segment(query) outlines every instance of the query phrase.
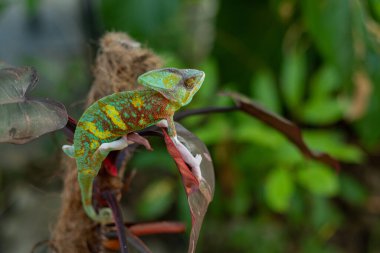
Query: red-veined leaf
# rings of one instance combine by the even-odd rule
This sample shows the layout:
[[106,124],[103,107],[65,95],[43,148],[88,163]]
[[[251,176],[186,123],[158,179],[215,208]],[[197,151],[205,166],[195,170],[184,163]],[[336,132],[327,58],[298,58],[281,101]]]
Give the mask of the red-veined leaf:
[[201,227],[209,204],[213,198],[215,182],[214,170],[212,161],[208,150],[204,143],[193,134],[181,125],[176,122],[176,128],[179,141],[183,143],[190,151],[194,155],[199,153],[202,157],[202,161],[200,167],[204,181],[198,182],[197,178],[192,174],[190,169],[184,161],[170,138],[164,129],[163,130],[164,136],[168,151],[175,161],[182,177],[188,199],[188,202],[192,218],[192,226],[188,252],[191,253],[195,252],[196,245],[198,240]]
[[191,194],[191,193],[199,188],[199,183],[195,176],[193,175],[191,171],[182,158],[181,155],[168,135],[164,129],[162,129],[164,136],[165,141],[169,154],[171,155],[175,162],[180,172],[185,189],[187,195]]

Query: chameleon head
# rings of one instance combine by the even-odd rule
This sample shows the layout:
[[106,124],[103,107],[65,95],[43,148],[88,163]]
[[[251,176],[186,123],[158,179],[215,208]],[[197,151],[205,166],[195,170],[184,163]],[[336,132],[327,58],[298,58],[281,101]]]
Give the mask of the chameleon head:
[[150,71],[143,74],[138,78],[138,82],[144,86],[148,87],[157,91],[161,93],[163,96],[172,101],[175,102],[181,106],[187,105],[191,101],[193,96],[199,89],[204,81],[205,75],[203,71],[191,69],[162,68],[164,69],[159,69]]

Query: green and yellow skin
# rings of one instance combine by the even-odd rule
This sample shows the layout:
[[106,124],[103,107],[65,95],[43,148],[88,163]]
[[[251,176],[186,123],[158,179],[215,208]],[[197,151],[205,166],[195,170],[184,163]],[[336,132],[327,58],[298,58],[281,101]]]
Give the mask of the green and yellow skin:
[[108,208],[103,208],[98,215],[92,205],[92,194],[93,182],[101,167],[103,161],[111,150],[120,150],[128,146],[127,134],[137,131],[156,124],[167,127],[170,135],[184,159],[194,170],[196,177],[201,178],[199,166],[202,158],[198,155],[193,157],[189,151],[177,140],[173,117],[176,110],[189,103],[202,84],[205,76],[204,72],[198,70],[166,68],[148,72],[138,77],[138,82],[147,88],[143,90],[119,92],[105,97],[92,104],[84,113],[78,122],[72,146],[64,145],[62,150],[68,155],[76,159],[78,174],[78,179],[81,191],[82,201],[86,214],[96,222],[109,222],[112,217],[111,212]]

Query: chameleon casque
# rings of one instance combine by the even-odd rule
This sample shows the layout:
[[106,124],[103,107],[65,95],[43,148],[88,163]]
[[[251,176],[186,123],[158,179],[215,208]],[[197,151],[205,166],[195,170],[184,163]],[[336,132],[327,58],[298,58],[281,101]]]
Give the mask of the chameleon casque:
[[111,150],[122,150],[128,146],[127,134],[154,125],[168,128],[168,133],[185,161],[192,169],[194,175],[201,181],[200,164],[202,159],[200,155],[193,156],[187,148],[177,139],[173,116],[176,110],[188,104],[201,86],[205,77],[205,72],[193,69],[185,69],[165,68],[147,72],[138,77],[138,83],[146,87],[144,90],[126,91],[116,93],[102,98],[90,106],[83,114],[78,122],[74,135],[73,145],[65,145],[61,148],[67,155],[76,159],[79,185],[81,190],[82,202],[86,214],[96,222],[108,222],[113,218],[110,208],[103,208],[97,214],[92,204],[93,182],[101,167],[103,161]]

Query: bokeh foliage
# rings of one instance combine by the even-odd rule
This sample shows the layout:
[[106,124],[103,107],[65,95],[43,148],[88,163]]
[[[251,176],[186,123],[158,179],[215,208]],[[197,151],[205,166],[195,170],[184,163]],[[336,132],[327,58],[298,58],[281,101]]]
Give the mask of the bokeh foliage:
[[[370,190],[360,179],[354,177],[360,167],[365,166],[367,159],[378,152],[380,132],[379,104],[379,46],[378,1],[316,0],[229,1],[225,0],[186,1],[166,0],[159,4],[152,0],[136,1],[101,1],[100,9],[105,27],[125,30],[169,57],[169,65],[180,66],[195,66],[206,70],[207,76],[203,90],[191,106],[225,105],[230,102],[216,96],[215,91],[226,89],[236,90],[249,95],[267,108],[292,120],[303,127],[304,136],[308,144],[315,149],[328,152],[341,161],[343,166],[339,173],[319,163],[306,160],[295,147],[279,134],[261,123],[246,116],[237,114],[217,115],[205,118],[200,117],[186,121],[198,136],[212,148],[217,170],[216,197],[206,218],[203,251],[210,252],[226,251],[237,252],[276,252],[353,252],[363,250],[356,248],[360,243],[345,247],[336,238],[353,236],[344,229],[352,216],[342,206],[356,209],[365,208]],[[195,25],[208,27],[201,40],[196,36]],[[201,49],[205,41],[213,41],[210,52]],[[198,56],[195,60],[183,51],[189,51]],[[166,193],[161,200],[167,203]],[[188,19],[199,22],[186,23]]]
[[[342,162],[342,170],[338,172],[319,163],[308,160],[283,136],[254,119],[240,113],[217,114],[205,117],[201,116],[186,119],[183,123],[211,148],[216,170],[216,187],[215,198],[209,208],[201,234],[198,252],[205,252],[376,252],[380,250],[378,220],[365,221],[365,216],[377,213],[371,211],[371,198],[379,193],[367,177],[380,179],[376,172],[380,145],[380,25],[380,2],[376,0],[271,0],[264,1],[193,0],[101,0],[92,2],[92,16],[82,15],[85,23],[100,34],[106,30],[123,30],[161,54],[170,67],[195,67],[206,71],[206,82],[189,107],[233,104],[229,99],[216,95],[219,90],[233,90],[238,91],[258,101],[267,108],[295,122],[302,127],[305,140],[313,149],[328,152]],[[141,193],[132,190],[129,203],[136,207],[131,212],[137,219],[188,218],[188,207],[174,167],[164,150],[157,147],[155,152],[137,154],[131,166],[142,172],[151,171],[151,175],[131,185],[141,189]],[[363,170],[370,176],[360,175]],[[152,163],[157,167],[152,171]]]

